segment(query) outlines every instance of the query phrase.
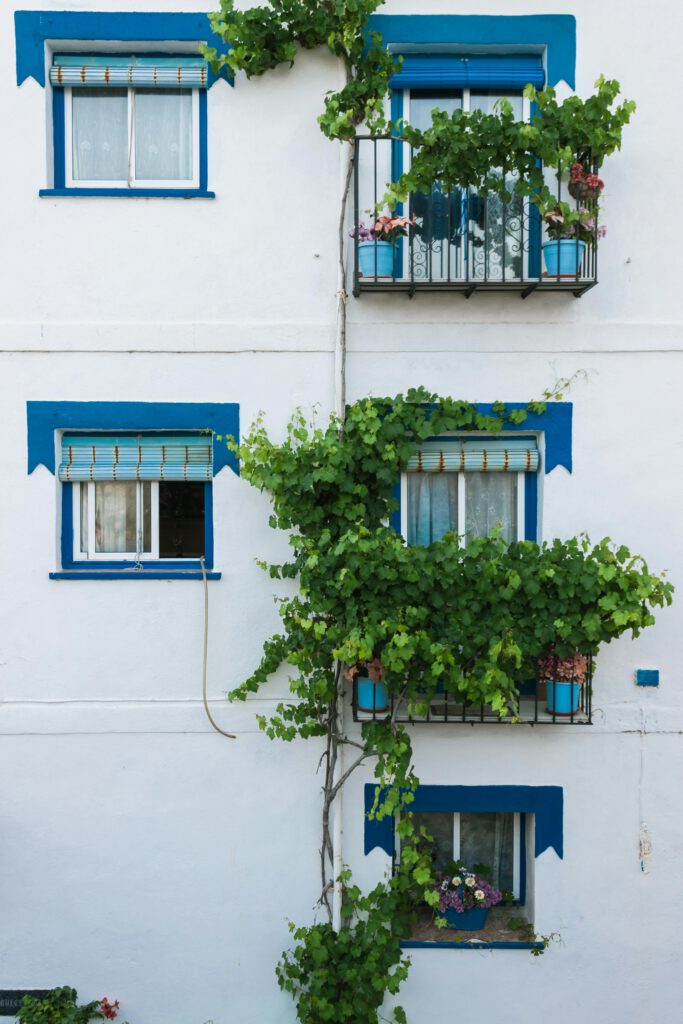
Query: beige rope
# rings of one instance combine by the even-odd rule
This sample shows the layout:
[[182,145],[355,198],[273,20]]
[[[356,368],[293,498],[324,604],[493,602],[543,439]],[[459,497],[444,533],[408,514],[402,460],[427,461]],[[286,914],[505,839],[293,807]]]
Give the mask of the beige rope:
[[208,617],[209,605],[208,582],[204,560],[202,555],[200,562],[203,577],[204,595],[204,627],[203,650],[202,689],[203,704],[206,714],[213,729],[225,737],[235,739],[236,736],[225,731],[217,724],[212,715],[207,700],[207,667],[208,645]]

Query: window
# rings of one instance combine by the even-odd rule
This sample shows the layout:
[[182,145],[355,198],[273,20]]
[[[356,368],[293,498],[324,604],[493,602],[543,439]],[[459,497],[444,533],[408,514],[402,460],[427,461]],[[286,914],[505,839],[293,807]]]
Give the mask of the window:
[[103,55],[90,56],[64,54],[54,56],[50,77],[54,90],[55,148],[55,187],[61,185],[68,190],[166,190],[205,190],[206,63],[198,57],[159,57]]
[[154,433],[118,435],[65,433],[62,437],[59,476],[64,488],[63,515],[63,533],[72,530],[65,546],[71,555],[70,568],[91,563],[134,566],[152,562],[198,560],[206,557],[211,530],[213,458],[211,435],[201,433],[181,435]]
[[[563,822],[563,789],[555,786],[474,786],[421,784],[416,788],[410,808],[416,825],[423,825],[433,838],[433,863],[436,871],[443,870],[451,860],[461,860],[467,868],[482,874],[481,867],[487,871],[492,885],[509,894],[504,902],[493,907],[484,929],[473,933],[472,938],[478,945],[528,948],[536,943],[533,926],[539,894],[535,882],[535,860],[551,847],[561,861],[564,851]],[[379,849],[395,861],[400,858],[399,837],[394,817],[387,815],[379,819],[371,814],[378,794],[374,782],[364,785],[364,849],[366,856]],[[431,910],[424,906],[417,909],[417,923],[411,939],[403,945],[451,944],[449,935],[435,926]],[[454,945],[463,949],[462,940]]]
[[[525,245],[523,219],[530,215],[522,200],[514,195],[514,179],[506,174],[506,185],[512,198],[506,204],[493,191],[484,196],[473,193],[466,197],[459,188],[446,193],[437,182],[430,194],[414,193],[410,199],[410,215],[417,221],[412,254],[413,266],[433,280],[465,274],[474,280],[503,278],[503,265],[506,278],[516,279],[522,276]],[[406,121],[423,131],[432,125],[432,112],[436,109],[452,114],[457,109],[494,113],[496,102],[505,99],[512,105],[515,117],[520,120],[529,118],[529,102],[523,98],[521,89],[465,88],[459,90],[412,88],[405,91],[404,106]],[[469,260],[469,269],[463,265]]]
[[477,438],[452,436],[424,443],[411,459],[401,482],[401,532],[408,544],[427,545],[442,538],[447,531],[454,531],[468,542],[473,538],[487,535],[496,527],[506,542],[524,539],[536,539],[537,472],[539,463],[539,455],[535,438],[513,437]]
[[73,490],[76,549],[74,559],[109,559],[119,557],[141,560],[176,558],[199,558],[204,556],[205,485],[201,483],[174,481],[81,481]]
[[521,892],[521,880],[523,876],[522,857],[525,844],[522,840],[522,832],[525,825],[523,814],[508,812],[486,812],[482,813],[462,812],[419,812],[414,815],[415,826],[424,826],[433,838],[432,851],[432,863],[435,871],[446,873],[453,862],[463,862],[467,868],[482,874],[500,891],[510,893],[519,903]]

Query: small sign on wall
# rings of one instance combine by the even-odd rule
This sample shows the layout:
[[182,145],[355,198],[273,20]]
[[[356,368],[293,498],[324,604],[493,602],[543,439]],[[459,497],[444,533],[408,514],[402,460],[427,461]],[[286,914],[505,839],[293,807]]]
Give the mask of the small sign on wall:
[[48,995],[50,990],[19,989],[21,990],[0,990],[0,1016],[15,1017],[20,1007],[24,996],[30,995],[40,999]]

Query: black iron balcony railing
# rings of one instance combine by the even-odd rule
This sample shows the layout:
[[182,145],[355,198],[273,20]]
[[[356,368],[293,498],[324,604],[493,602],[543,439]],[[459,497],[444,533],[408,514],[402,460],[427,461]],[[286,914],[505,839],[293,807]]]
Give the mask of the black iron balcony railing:
[[[551,241],[537,209],[528,199],[514,195],[515,178],[501,169],[509,199],[492,192],[483,195],[474,190],[457,188],[448,191],[435,184],[429,194],[413,193],[405,205],[394,212],[415,221],[406,236],[391,244],[363,237],[363,228],[373,224],[388,183],[409,167],[413,148],[400,139],[359,136],[355,140],[353,260],[354,295],[366,292],[403,291],[411,296],[419,291],[461,292],[466,298],[479,291],[517,292],[523,299],[535,292],[568,292],[578,297],[597,283],[598,235],[596,224],[591,242],[580,241],[578,237]],[[589,204],[569,194],[567,176],[560,171],[547,180],[560,201],[569,203],[573,209],[585,209]]]
[[585,669],[580,675],[567,677],[566,671],[550,672],[556,679],[541,679],[530,682],[521,689],[516,715],[511,712],[502,716],[486,703],[467,704],[446,693],[436,693],[430,701],[415,699],[411,702],[390,695],[382,683],[373,683],[369,680],[354,680],[352,691],[353,720],[359,722],[386,719],[393,716],[395,721],[407,724],[502,724],[523,723],[533,725],[588,725],[592,723],[593,662],[588,656]]

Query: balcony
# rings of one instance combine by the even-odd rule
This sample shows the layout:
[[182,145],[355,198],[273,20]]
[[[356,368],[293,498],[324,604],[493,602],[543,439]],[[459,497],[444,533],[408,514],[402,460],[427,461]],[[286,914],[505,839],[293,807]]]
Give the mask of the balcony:
[[[487,704],[464,704],[450,694],[438,693],[429,701],[419,695],[410,702],[405,699],[398,699],[388,693],[380,682],[369,686],[367,681],[360,689],[358,678],[353,683],[351,696],[353,720],[359,722],[384,720],[393,716],[395,721],[412,725],[488,725],[513,724],[544,725],[592,725],[593,658],[587,657],[585,673],[555,682],[544,680],[529,681],[520,687],[517,709],[501,716]],[[562,679],[561,671],[552,673]]]
[[[483,195],[471,189],[444,190],[436,183],[429,194],[415,193],[398,213],[415,221],[407,236],[399,239],[394,245],[376,240],[361,240],[359,226],[373,224],[389,182],[396,179],[411,160],[413,148],[399,138],[356,137],[354,170],[353,295],[371,292],[404,292],[411,297],[418,292],[459,292],[467,298],[478,292],[514,292],[524,299],[534,293],[568,293],[578,298],[597,283],[598,233],[586,244],[577,238],[551,241],[535,205],[513,193],[515,178],[501,170],[508,196],[502,197],[493,191]],[[590,203],[570,194],[567,172],[546,176],[559,202],[569,203],[572,209],[590,211]]]

